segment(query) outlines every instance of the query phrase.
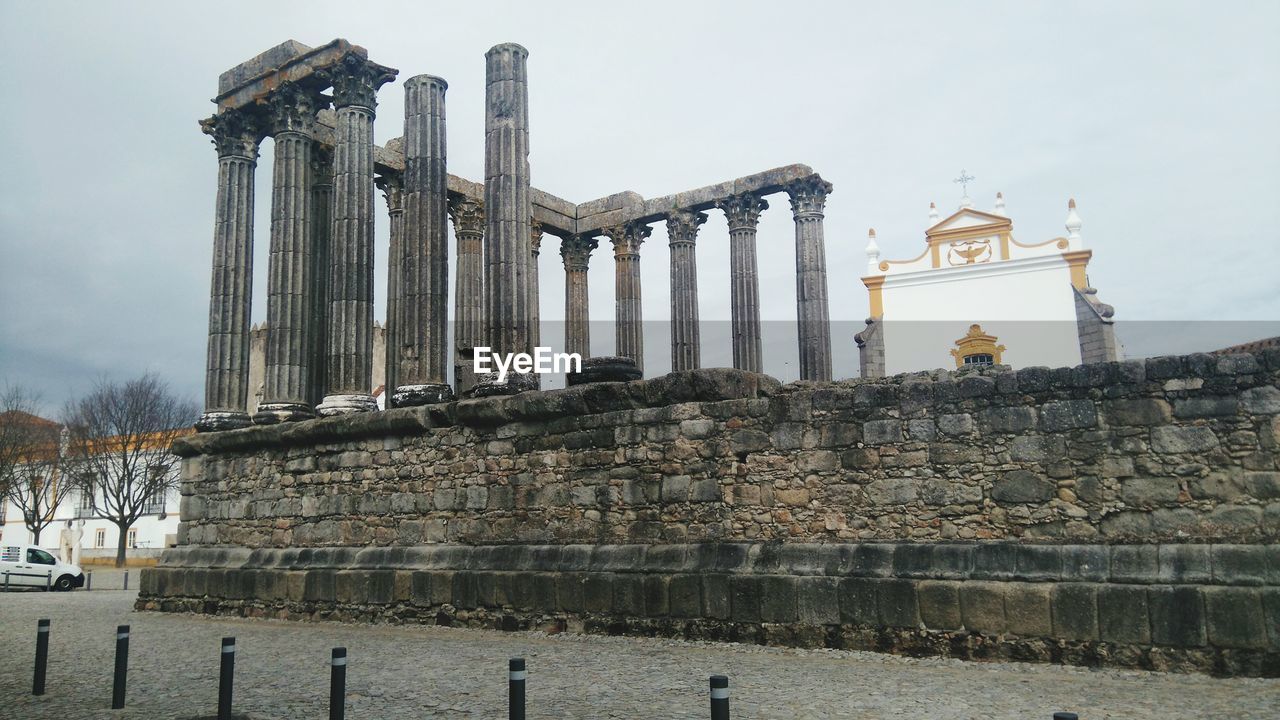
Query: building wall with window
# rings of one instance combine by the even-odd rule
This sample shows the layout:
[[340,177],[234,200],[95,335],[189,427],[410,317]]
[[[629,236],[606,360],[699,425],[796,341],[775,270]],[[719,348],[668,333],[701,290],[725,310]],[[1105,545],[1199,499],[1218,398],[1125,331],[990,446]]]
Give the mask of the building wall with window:
[[[1093,252],[1084,248],[1074,201],[1068,205],[1067,236],[1024,244],[1014,237],[1012,222],[1006,215],[1002,196],[992,212],[977,211],[966,197],[957,211],[943,220],[933,210],[920,255],[904,260],[882,259],[876,235],[871,231],[867,249],[867,274],[861,279],[869,292],[870,317],[867,330],[858,336],[864,377],[941,368],[953,369],[975,364],[1061,367],[1116,358],[1110,308],[1097,301],[1086,272]],[[1085,303],[1088,313],[1081,313],[1078,304]]]
[[[119,530],[115,524],[95,514],[78,492],[72,492],[54,512],[54,521],[42,531],[39,545],[60,557],[59,550],[62,531],[67,528],[68,521],[83,531],[80,540],[82,563],[98,560],[114,561]],[[178,522],[179,493],[176,487],[146,507],[147,512],[138,519],[130,529],[128,558],[150,558],[175,542]],[[20,509],[7,500],[3,504],[3,522],[0,526],[0,542],[19,544],[33,542],[33,534],[26,526]]]

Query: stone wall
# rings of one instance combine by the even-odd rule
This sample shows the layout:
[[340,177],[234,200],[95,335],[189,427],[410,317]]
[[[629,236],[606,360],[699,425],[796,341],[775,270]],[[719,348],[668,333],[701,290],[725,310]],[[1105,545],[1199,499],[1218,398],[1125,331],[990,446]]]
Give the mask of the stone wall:
[[[1175,357],[1065,368],[921,373],[875,380],[781,385],[766,376],[728,370],[698,370],[624,384],[605,384],[193,436],[174,447],[184,458],[181,546],[145,577],[140,607],[307,617],[343,616],[520,627],[559,622],[616,632],[653,632],[945,654],[1196,668],[1225,673],[1280,674],[1280,388],[1280,351],[1256,355]],[[579,604],[574,583],[594,586],[611,600]],[[879,564],[864,573],[853,559],[873,556]],[[751,609],[781,597],[779,612]]]

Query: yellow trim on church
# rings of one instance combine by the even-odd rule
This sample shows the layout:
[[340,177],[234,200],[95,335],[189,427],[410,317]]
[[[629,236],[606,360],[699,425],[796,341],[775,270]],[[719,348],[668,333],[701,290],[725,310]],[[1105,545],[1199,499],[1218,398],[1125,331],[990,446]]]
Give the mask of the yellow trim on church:
[[1092,250],[1080,250],[1061,253],[1063,257],[1068,264],[1070,271],[1072,285],[1079,290],[1083,290],[1088,287],[1086,268],[1092,254]]
[[972,324],[964,337],[955,341],[956,348],[950,350],[958,368],[964,367],[964,359],[973,355],[986,354],[992,356],[994,364],[1002,364],[1002,352],[1006,349],[1005,345],[996,345],[998,338],[985,333],[979,324]]

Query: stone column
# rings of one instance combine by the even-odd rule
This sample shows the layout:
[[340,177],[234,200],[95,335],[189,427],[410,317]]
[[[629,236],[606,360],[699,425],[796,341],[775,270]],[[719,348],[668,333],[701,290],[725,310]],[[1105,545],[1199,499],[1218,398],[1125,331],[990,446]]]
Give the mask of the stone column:
[[670,255],[671,350],[673,371],[690,370],[700,367],[700,336],[698,322],[698,303],[695,243],[699,226],[707,221],[706,213],[682,210],[671,213],[667,220]]
[[[507,43],[495,46],[486,53],[486,131],[485,148],[486,166],[485,187],[486,231],[484,239],[485,265],[485,317],[488,328],[484,344],[497,354],[528,352],[530,337],[526,270],[530,256],[531,219],[526,64],[528,52],[521,45]],[[531,380],[508,376],[509,391],[525,389]]]
[[730,197],[716,204],[725,214],[730,235],[732,346],[734,368],[755,372],[762,372],[761,335],[756,240],[758,220],[761,212],[768,208],[768,202],[758,196],[749,193]]
[[823,224],[825,202],[834,187],[816,175],[790,183],[786,188],[790,199],[795,224],[796,246],[797,298],[800,374],[802,380],[830,381],[832,374],[830,331]]
[[541,345],[540,326],[540,306],[538,261],[540,253],[540,246],[544,232],[542,223],[531,219],[531,227],[530,248],[531,254],[528,279],[530,315],[531,320],[530,331],[531,338],[530,343],[535,348]]
[[388,409],[392,404],[392,394],[396,387],[400,366],[399,360],[404,341],[404,282],[406,256],[404,221],[404,183],[400,175],[384,174],[376,177],[375,184],[382,192],[388,208],[389,226],[389,241],[387,277],[387,312],[384,333],[384,391]]
[[390,404],[399,407],[447,401],[453,397],[452,389],[447,383],[448,343],[448,219],[445,94],[448,85],[442,78],[421,74],[405,82],[404,188],[405,200],[403,263],[403,302],[399,319],[402,324],[397,332],[399,369]]
[[335,112],[334,149],[334,185],[331,280],[332,291],[329,322],[328,377],[327,395],[316,411],[325,416],[376,410],[377,404],[370,391],[372,379],[374,181],[373,132],[377,88],[394,78],[395,72],[352,53],[331,71]]
[[483,317],[483,287],[484,267],[482,246],[485,223],[484,207],[481,201],[464,198],[449,203],[448,211],[453,223],[457,243],[454,331],[455,358],[454,363],[457,393],[461,394],[474,385],[473,359],[475,346],[483,344],[485,325]]
[[227,111],[201,122],[202,130],[211,136],[218,152],[218,175],[215,217],[204,411],[194,427],[201,432],[247,427],[250,423],[248,412],[249,321],[252,292],[252,255],[254,204],[254,180],[259,144],[263,136],[261,119],[245,111]]
[[604,234],[609,237],[614,247],[615,259],[616,336],[615,343],[615,355],[631,358],[643,374],[643,339],[640,264],[639,248],[653,230],[646,224],[631,222],[624,225],[603,230]]
[[311,168],[312,134],[319,98],[314,89],[285,83],[268,100],[274,145],[271,239],[268,276],[267,321],[263,398],[253,418],[255,424],[268,424],[314,418],[313,406],[309,402],[307,382],[310,378],[311,323],[309,319],[312,263],[311,206]]
[[308,401],[313,408],[321,402],[326,394],[327,376],[328,321],[330,300],[330,239],[332,231],[333,159],[331,149],[314,146],[312,150],[311,174],[312,178],[312,213],[311,217],[312,261],[309,322],[309,382]]
[[561,240],[561,251],[566,275],[565,288],[565,352],[578,354],[584,359],[590,356],[588,276],[588,267],[590,254],[598,245],[598,241],[593,237],[586,235],[579,235]]

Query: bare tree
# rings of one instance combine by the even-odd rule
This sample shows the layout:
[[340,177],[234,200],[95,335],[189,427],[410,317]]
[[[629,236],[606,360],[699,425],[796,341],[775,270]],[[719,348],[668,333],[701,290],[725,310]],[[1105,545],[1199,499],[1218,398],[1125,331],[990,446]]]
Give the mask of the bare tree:
[[11,501],[23,515],[24,523],[34,536],[33,544],[39,545],[42,531],[53,522],[54,513],[73,487],[64,474],[65,443],[61,426],[33,414],[38,404],[35,394],[20,386],[8,386],[0,395],[0,502]]
[[128,530],[155,502],[163,502],[165,494],[177,486],[176,458],[168,452],[172,441],[188,432],[199,412],[195,403],[179,399],[157,375],[150,373],[121,384],[100,379],[88,396],[68,404],[65,421],[69,431],[69,457],[74,464],[76,483],[95,513],[119,527],[116,567],[124,566]]

